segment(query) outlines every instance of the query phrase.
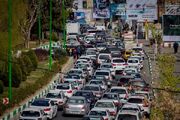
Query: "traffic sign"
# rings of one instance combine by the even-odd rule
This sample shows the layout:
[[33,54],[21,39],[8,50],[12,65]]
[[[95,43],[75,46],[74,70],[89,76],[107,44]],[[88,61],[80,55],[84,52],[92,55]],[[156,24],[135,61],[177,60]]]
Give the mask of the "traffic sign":
[[5,105],[9,104],[9,98],[5,97],[7,98],[3,98],[3,104]]

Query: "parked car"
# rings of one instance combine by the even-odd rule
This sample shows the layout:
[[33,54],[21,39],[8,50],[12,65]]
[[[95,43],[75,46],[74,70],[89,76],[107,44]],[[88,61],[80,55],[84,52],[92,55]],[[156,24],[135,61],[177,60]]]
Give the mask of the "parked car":
[[63,111],[63,115],[71,114],[75,115],[73,114],[78,115],[86,115],[90,110],[90,105],[87,101],[85,97],[77,96],[73,96],[69,98],[67,102],[64,106]]
[[55,106],[55,104],[52,100],[43,98],[38,98],[40,99],[36,99],[30,104],[30,108],[35,109],[42,109],[49,119],[50,119],[54,118],[57,114],[57,110],[58,108],[56,104]]
[[23,110],[20,114],[19,120],[47,120],[47,115],[44,111],[43,109],[33,108],[27,108]]

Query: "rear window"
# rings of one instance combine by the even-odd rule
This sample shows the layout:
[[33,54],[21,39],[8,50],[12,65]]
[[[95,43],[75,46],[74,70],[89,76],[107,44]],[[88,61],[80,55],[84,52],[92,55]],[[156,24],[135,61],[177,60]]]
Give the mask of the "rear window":
[[49,106],[49,101],[43,100],[35,100],[34,103],[33,101],[31,105],[34,106]]
[[40,112],[36,111],[23,111],[21,115],[21,116],[26,117],[40,117]]
[[114,108],[114,106],[112,102],[97,102],[95,106],[95,107],[106,108]]
[[128,60],[128,63],[138,63],[138,60]]
[[126,90],[122,89],[111,89],[111,92],[114,93],[122,94],[126,94]]
[[145,82],[136,81],[132,81],[131,84],[131,85],[136,86],[144,87],[146,85]]
[[135,115],[125,114],[121,114],[119,115],[117,120],[137,120],[137,117]]
[[100,54],[99,59],[110,59],[109,55],[101,55]]
[[93,86],[86,86],[85,85],[84,90],[86,90],[99,91],[100,91],[99,87]]
[[57,93],[48,93],[46,96],[46,98],[61,98],[61,95]]
[[73,95],[76,96],[80,96],[89,97],[93,96],[93,93],[89,92],[77,92]]
[[114,94],[104,94],[102,98],[111,99],[117,100],[118,99],[118,95]]
[[101,81],[90,81],[90,84],[97,84],[100,85],[98,84],[102,85],[104,83]]
[[81,99],[70,99],[69,98],[68,103],[75,104],[81,104],[85,103],[85,101]]
[[122,59],[114,59],[113,62],[116,63],[123,63],[126,62]]
[[106,111],[91,111],[89,115],[102,116],[106,116],[106,114],[107,116]]
[[127,101],[130,103],[143,103],[143,100],[139,98],[131,98]]
[[109,76],[109,72],[97,72],[94,74],[98,76],[99,75]]
[[69,85],[59,85],[55,88],[58,89],[66,90],[70,89],[70,86]]
[[101,68],[112,68],[112,65],[101,65]]

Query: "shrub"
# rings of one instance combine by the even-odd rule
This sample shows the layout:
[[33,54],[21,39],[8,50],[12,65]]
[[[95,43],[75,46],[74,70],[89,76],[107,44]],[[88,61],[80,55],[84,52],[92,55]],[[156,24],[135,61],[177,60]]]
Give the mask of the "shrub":
[[18,58],[17,60],[20,66],[20,68],[22,72],[22,81],[25,81],[27,78],[28,73],[27,70],[28,69],[25,63],[26,62],[24,62],[22,57]]
[[22,72],[19,65],[17,64],[13,64],[12,67],[12,87],[19,87],[20,84],[22,80]]
[[33,65],[33,70],[35,70],[37,68],[38,64],[38,60],[36,55],[34,51],[33,50],[29,50],[29,51],[25,53],[30,59]]
[[4,86],[3,83],[0,79],[0,94],[2,94],[4,89],[3,90]]
[[37,49],[34,51],[38,59],[38,61],[43,61],[48,59],[49,52],[46,50],[41,49]]
[[64,57],[67,56],[67,52],[65,50],[61,49],[56,49],[54,53],[54,59],[55,59],[59,60]]
[[22,58],[26,67],[27,73],[28,76],[33,69],[33,65],[30,59],[27,55],[23,55]]
[[[59,40],[57,35],[53,32],[52,33],[52,41],[57,42]],[[49,34],[48,39],[50,39],[50,35]]]

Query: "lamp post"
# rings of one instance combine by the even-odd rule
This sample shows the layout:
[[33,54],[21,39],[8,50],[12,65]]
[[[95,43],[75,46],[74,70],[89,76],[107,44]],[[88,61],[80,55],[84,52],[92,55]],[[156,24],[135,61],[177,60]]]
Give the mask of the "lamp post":
[[65,23],[66,25],[65,14],[65,7],[64,2],[65,4],[64,0],[62,0],[62,10],[63,24],[63,47],[66,51],[66,26]]
[[9,84],[8,93],[8,97],[11,102],[12,98],[12,0],[8,0],[8,74]]

